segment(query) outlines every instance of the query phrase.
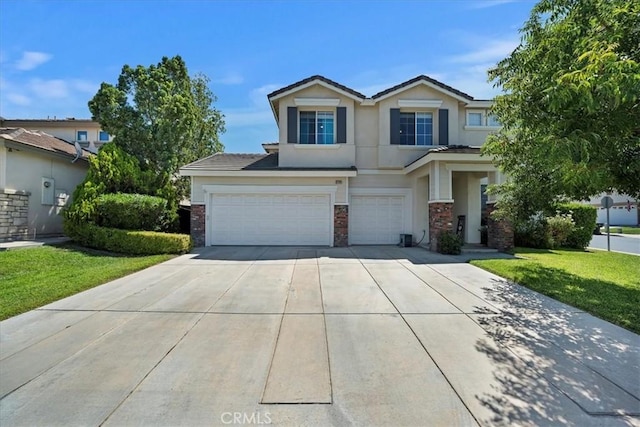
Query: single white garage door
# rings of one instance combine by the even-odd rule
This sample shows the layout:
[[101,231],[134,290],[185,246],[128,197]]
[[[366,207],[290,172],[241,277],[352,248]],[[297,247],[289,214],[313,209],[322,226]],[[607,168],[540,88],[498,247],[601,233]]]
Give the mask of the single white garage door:
[[212,245],[315,245],[328,246],[332,244],[330,195],[326,194],[212,194],[209,224]]
[[405,219],[404,216],[405,196],[397,196],[353,195],[351,198],[349,212],[349,240],[350,244],[398,244],[400,239],[400,235],[403,231]]

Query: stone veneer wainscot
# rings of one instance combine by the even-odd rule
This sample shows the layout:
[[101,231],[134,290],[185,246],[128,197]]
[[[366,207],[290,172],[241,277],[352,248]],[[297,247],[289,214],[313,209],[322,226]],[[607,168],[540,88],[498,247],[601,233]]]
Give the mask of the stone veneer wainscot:
[[4,241],[23,240],[28,238],[28,222],[29,200],[30,192],[4,189],[0,191],[0,241]]

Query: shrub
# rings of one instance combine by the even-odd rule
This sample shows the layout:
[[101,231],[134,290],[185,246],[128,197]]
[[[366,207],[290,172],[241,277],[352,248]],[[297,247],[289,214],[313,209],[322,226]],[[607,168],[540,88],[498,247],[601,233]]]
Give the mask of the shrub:
[[[167,211],[177,211],[177,193],[168,174],[149,170],[143,170],[136,158],[126,153],[112,143],[107,143],[100,150],[98,154],[89,159],[90,164],[89,169],[84,181],[74,190],[71,205],[64,209],[64,222],[70,222],[82,223],[94,220],[96,214],[94,200],[101,195],[115,193],[129,193],[146,194],[161,197],[168,200]],[[177,225],[177,214],[173,222],[168,229],[175,229]]]
[[573,220],[570,213],[564,214],[559,213],[556,215],[546,219],[546,235],[549,235],[551,247],[556,248],[566,246],[569,236],[573,233],[575,228]]
[[177,213],[169,210],[167,200],[159,197],[137,194],[121,194],[106,194],[99,196],[94,200],[93,219],[96,225],[105,227],[129,230],[164,231],[170,228],[171,224],[175,223],[177,219]]
[[549,235],[544,217],[540,216],[536,216],[520,222],[515,225],[514,236],[515,245],[523,247],[546,249],[552,246],[551,236]]
[[120,253],[134,255],[173,254],[188,253],[192,247],[192,242],[189,235],[164,233],[149,231],[138,231],[122,230],[114,228],[102,227],[90,223],[80,224],[65,222],[65,233],[83,246]]
[[596,226],[597,215],[597,211],[595,207],[578,203],[566,203],[558,206],[557,211],[563,214],[571,214],[573,220],[575,225],[573,230],[568,237],[566,241],[566,246],[579,249],[583,249],[587,247],[592,238],[592,234]]
[[462,238],[451,231],[442,231],[438,236],[438,249],[439,253],[456,255],[460,254],[464,242]]

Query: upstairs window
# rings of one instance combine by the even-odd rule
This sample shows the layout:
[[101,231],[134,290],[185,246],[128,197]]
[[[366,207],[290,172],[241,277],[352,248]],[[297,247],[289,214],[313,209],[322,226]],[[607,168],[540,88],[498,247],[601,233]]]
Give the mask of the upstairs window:
[[109,134],[106,132],[101,130],[100,132],[99,130],[99,141],[102,142],[108,142],[110,138]]
[[433,117],[432,113],[420,112],[400,112],[400,134],[399,145],[433,145]]
[[334,113],[331,111],[301,111],[299,115],[300,128],[300,144],[334,144]]
[[489,113],[490,110],[472,110],[466,112],[466,126],[473,128],[484,127],[500,127],[501,125],[495,116]]
[[76,140],[80,142],[84,142],[88,141],[88,132],[86,131],[77,131]]
[[491,114],[487,116],[487,126],[497,127],[501,126],[500,122],[498,121],[496,116],[492,114]]

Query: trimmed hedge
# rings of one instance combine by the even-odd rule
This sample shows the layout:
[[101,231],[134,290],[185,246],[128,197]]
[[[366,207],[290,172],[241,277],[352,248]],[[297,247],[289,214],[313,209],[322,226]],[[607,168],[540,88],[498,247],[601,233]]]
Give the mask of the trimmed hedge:
[[120,253],[134,255],[177,254],[189,252],[192,248],[192,243],[190,235],[165,233],[150,231],[138,231],[124,230],[99,226],[88,223],[79,225],[80,224],[65,223],[65,233],[75,241],[84,246],[104,250]]
[[175,222],[177,214],[168,210],[168,201],[160,197],[138,194],[119,193],[115,194],[102,194],[93,200],[94,209],[93,213],[95,225],[126,230],[135,230],[158,231],[166,230],[171,223]]
[[561,214],[570,214],[575,224],[574,229],[569,235],[566,241],[566,246],[573,248],[583,249],[587,247],[592,238],[593,230],[595,229],[597,217],[597,211],[595,207],[578,203],[568,203],[557,206],[557,211]]

